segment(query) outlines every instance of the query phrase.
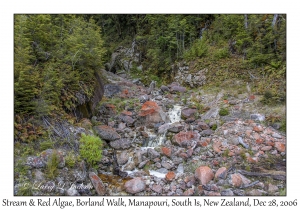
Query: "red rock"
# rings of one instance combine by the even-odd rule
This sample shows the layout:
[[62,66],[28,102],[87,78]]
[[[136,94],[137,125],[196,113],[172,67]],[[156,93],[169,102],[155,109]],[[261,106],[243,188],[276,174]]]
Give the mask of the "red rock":
[[260,135],[259,134],[255,132],[253,135],[253,137],[255,140],[260,139]]
[[266,141],[266,144],[269,146],[275,146],[275,143],[274,142],[269,140],[270,141]]
[[213,149],[216,153],[220,153],[221,152],[220,148],[222,145],[220,141],[214,141],[213,145]]
[[254,95],[250,95],[249,98],[249,100],[254,100],[255,98],[255,96]]
[[164,147],[161,148],[163,154],[166,156],[171,157],[171,152],[172,152],[170,148]]
[[227,175],[227,168],[226,167],[222,167],[218,169],[215,175],[216,180],[217,179],[221,178],[222,179],[226,179]]
[[203,186],[201,185],[200,185],[197,187],[199,195],[202,195],[204,192]]
[[260,149],[263,151],[268,151],[272,149],[272,146],[265,146]]
[[231,177],[231,184],[235,187],[240,187],[242,184],[242,177],[241,179],[240,174],[232,174]]
[[124,110],[122,113],[123,115],[132,116],[132,112]]
[[199,180],[202,185],[205,185],[206,184],[214,178],[214,174],[212,170],[207,166],[200,166],[200,167],[196,169],[195,174],[195,178]]
[[193,195],[195,191],[194,192],[194,188],[193,190],[192,188],[187,190],[182,194],[185,196],[189,196]]
[[189,156],[185,153],[180,153],[179,156],[180,157],[184,159],[187,159],[188,157]]
[[191,142],[193,140],[198,140],[200,136],[198,132],[194,131],[182,131],[180,132],[174,136],[175,143],[176,143],[180,146],[182,146],[187,143]]
[[275,146],[278,151],[281,152],[285,152],[286,149],[285,144],[279,142],[275,142]]
[[130,180],[125,183],[125,188],[126,192],[133,194],[135,194],[144,190],[145,190],[146,186],[146,185],[142,179],[141,177],[137,177]]
[[202,147],[204,147],[208,146],[208,143],[205,141],[202,141],[198,142],[198,145]]
[[106,190],[105,186],[102,181],[94,172],[90,172],[89,175],[90,181],[91,179],[92,184],[94,187],[98,195],[102,196],[106,194]]
[[152,101],[146,101],[142,106],[141,111],[140,109],[140,114],[138,115],[142,116],[146,116],[154,113],[158,111],[159,109],[159,107],[156,102]]
[[250,163],[258,163],[259,158],[257,157],[249,157],[251,156],[247,157],[247,161]]
[[167,173],[165,177],[167,181],[172,181],[176,176],[176,174],[172,171],[171,171]]
[[253,129],[253,131],[258,132],[262,132],[263,130],[264,129],[260,126],[254,126]]
[[262,144],[264,142],[263,139],[259,138],[260,139],[256,139],[256,144]]

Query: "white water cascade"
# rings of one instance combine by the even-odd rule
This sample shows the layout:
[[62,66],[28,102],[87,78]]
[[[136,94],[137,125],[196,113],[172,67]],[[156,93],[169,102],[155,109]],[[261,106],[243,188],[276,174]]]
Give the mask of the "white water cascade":
[[[155,134],[153,131],[153,130],[148,129],[144,131],[148,133],[149,139],[147,142],[144,146],[148,148],[149,147],[156,147],[162,144],[165,140],[167,129],[164,133],[160,134]],[[167,125],[165,126],[167,126],[180,121],[181,119],[181,106],[177,105],[174,105],[173,109],[170,109],[168,112],[168,117],[170,121],[170,123],[166,123]]]

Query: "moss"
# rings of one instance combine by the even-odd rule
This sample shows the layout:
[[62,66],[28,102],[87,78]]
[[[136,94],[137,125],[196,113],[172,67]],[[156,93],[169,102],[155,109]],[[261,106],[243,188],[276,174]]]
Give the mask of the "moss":
[[214,130],[218,129],[217,128],[217,124],[213,124],[215,125],[212,125],[211,129]]
[[219,115],[221,116],[225,116],[229,114],[229,112],[227,108],[221,108],[219,111]]
[[47,141],[41,142],[40,145],[40,149],[41,151],[49,149],[52,149],[54,144],[51,140],[49,140]]
[[76,158],[77,160],[75,153],[72,151],[68,153],[65,159],[66,163],[66,166],[71,167],[69,168],[73,168],[74,167],[76,163]]
[[90,135],[87,135],[83,134],[80,140],[80,153],[81,157],[85,159],[90,166],[95,167],[97,162],[101,160],[102,154],[102,149],[103,145],[102,141],[99,137]]

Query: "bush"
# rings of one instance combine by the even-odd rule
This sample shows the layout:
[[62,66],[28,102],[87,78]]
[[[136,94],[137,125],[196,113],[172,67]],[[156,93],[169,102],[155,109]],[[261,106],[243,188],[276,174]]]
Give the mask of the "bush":
[[215,58],[217,59],[221,59],[229,57],[229,50],[226,48],[222,48],[218,50],[217,50],[214,55]]
[[203,39],[199,39],[195,41],[195,42],[192,46],[190,50],[185,53],[184,58],[190,60],[188,59],[193,59],[198,57],[199,58],[206,56],[208,52],[208,46],[207,41],[206,41]]
[[46,170],[46,176],[52,179],[56,177],[57,175],[57,168],[59,164],[59,159],[57,151],[54,150],[50,158],[47,163]]
[[102,154],[102,148],[103,144],[101,139],[98,137],[90,135],[87,135],[83,134],[80,140],[80,153],[81,157],[85,159],[89,165],[93,166],[92,167],[96,165],[97,162],[101,160]]
[[219,111],[219,115],[221,116],[225,116],[229,114],[229,113],[228,109],[224,108],[221,108]]

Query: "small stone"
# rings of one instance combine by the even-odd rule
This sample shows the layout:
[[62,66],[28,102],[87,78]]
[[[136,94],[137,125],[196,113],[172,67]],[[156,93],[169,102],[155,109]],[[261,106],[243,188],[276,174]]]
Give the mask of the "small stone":
[[241,179],[240,174],[232,174],[231,176],[231,180],[230,180],[232,185],[235,187],[240,187],[242,184],[242,177]]
[[193,191],[195,190],[191,188],[187,190],[182,194],[185,196],[189,196],[193,195],[195,191]]
[[204,191],[205,196],[220,196],[222,195],[218,192],[212,191]]
[[163,154],[168,157],[171,157],[171,154],[172,150],[170,148],[166,147],[162,147],[161,149]]
[[272,137],[280,139],[283,137],[279,134],[274,132],[272,135]]
[[94,187],[98,195],[102,196],[106,194],[106,190],[105,186],[102,181],[94,172],[90,172],[89,175],[90,181],[91,179],[92,184]]
[[262,132],[263,130],[264,129],[260,126],[254,126],[253,129],[253,131],[258,132]]
[[268,185],[268,190],[271,194],[272,193],[278,192],[279,188],[275,185],[272,185],[270,182]]
[[212,170],[207,166],[200,166],[200,167],[196,169],[195,174],[195,178],[199,180],[202,185],[205,185],[206,184],[214,178],[214,174]]
[[234,196],[234,194],[232,190],[229,189],[221,191],[221,196]]
[[218,169],[215,175],[215,178],[218,179],[226,179],[227,175],[227,168],[226,167],[222,167]]
[[157,193],[161,194],[162,192],[162,186],[157,184],[155,184],[150,187],[150,188]]
[[69,196],[79,196],[80,195],[76,189],[77,188],[72,187],[67,190],[66,191],[66,195]]
[[148,148],[147,153],[148,153],[148,157],[153,160],[154,159],[160,157],[160,154],[158,152],[151,148]]
[[171,171],[167,173],[165,177],[167,181],[171,181],[175,178],[176,174],[172,171]]
[[265,195],[268,193],[264,191],[259,189],[255,189],[251,190],[248,194],[251,196],[260,196]]
[[279,142],[275,142],[275,146],[278,151],[281,152],[285,152],[286,149],[285,144]]
[[272,149],[272,146],[265,146],[260,149],[263,151],[268,151]]
[[117,150],[123,149],[127,149],[131,147],[131,140],[129,139],[123,139],[123,138],[118,140],[112,141],[109,143],[111,147]]
[[165,168],[169,170],[170,169],[173,167],[172,164],[168,163],[170,162],[162,161],[161,165]]
[[125,183],[125,188],[126,192],[133,194],[135,194],[144,190],[145,190],[146,186],[145,182],[143,181],[141,177],[137,177],[130,180]]

